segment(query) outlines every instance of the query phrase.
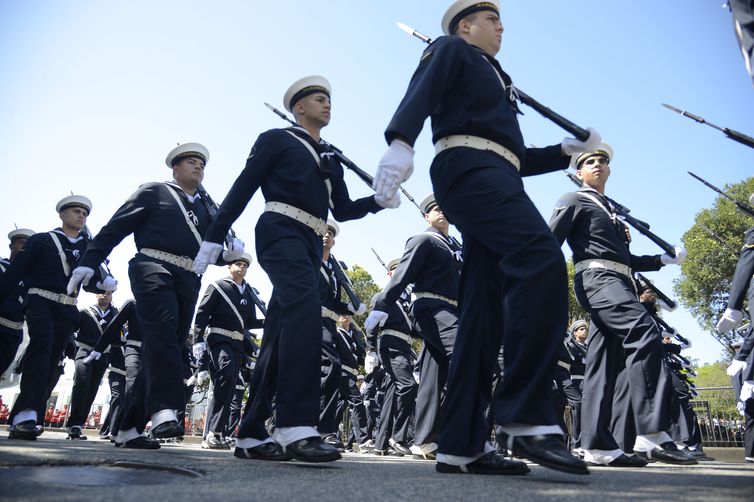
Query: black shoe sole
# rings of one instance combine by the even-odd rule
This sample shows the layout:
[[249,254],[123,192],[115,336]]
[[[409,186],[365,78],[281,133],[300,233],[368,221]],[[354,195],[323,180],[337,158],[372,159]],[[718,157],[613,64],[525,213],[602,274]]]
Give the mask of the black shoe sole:
[[8,436],[8,440],[17,440],[36,441],[37,437],[36,432],[32,433],[20,433],[13,431],[11,431]]
[[462,467],[454,465],[437,462],[435,467],[437,472],[441,473],[458,474],[456,473],[465,474],[498,475],[524,475],[530,472],[530,469],[526,466],[507,469],[488,469],[476,467],[468,467],[466,471],[462,470]]
[[290,451],[285,452],[294,460],[311,463],[319,463],[330,462],[342,459],[340,452],[334,452],[334,454],[313,456],[301,455]]
[[293,457],[287,454],[282,454],[274,456],[266,456],[254,454],[252,453],[249,457],[244,453],[240,453],[239,450],[244,450],[240,448],[236,448],[234,451],[234,456],[237,458],[247,460],[275,461],[281,462],[286,461],[290,461]]
[[586,465],[582,466],[573,466],[571,465],[558,463],[528,455],[520,451],[515,451],[513,452],[516,457],[525,459],[535,463],[543,467],[566,473],[580,475],[587,475],[591,473]]

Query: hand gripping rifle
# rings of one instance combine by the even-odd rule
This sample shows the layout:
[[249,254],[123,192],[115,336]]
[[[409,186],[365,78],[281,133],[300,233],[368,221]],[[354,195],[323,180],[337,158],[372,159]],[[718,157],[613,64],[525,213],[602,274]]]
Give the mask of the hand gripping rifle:
[[683,116],[685,116],[699,123],[705,124],[723,132],[728,138],[740,143],[751,148],[754,148],[754,138],[738,131],[724,127],[722,127],[707,121],[701,117],[667,104],[662,103],[663,106]]
[[[340,149],[330,143],[322,140],[323,143],[334,152],[336,156],[342,164],[352,171],[366,184],[372,189],[373,186],[374,177],[363,170],[347,157],[343,153]],[[297,126],[298,124],[277,108],[265,102],[265,106],[281,118],[293,125]],[[401,186],[400,189],[403,194],[423,213],[413,197]]]
[[702,183],[709,188],[721,195],[735,204],[738,210],[750,217],[754,217],[754,209],[748,204],[738,201],[728,194],[724,192],[720,189],[714,185],[705,180],[699,176],[689,171],[687,171],[688,174]]
[[[629,214],[630,210],[607,196],[602,195],[608,202],[614,206],[616,212],[626,223],[630,225],[642,234],[651,240],[671,256],[675,256],[675,248],[670,244],[649,230],[651,225],[635,218]],[[573,174],[565,171],[565,175],[575,184],[580,188],[584,184]]]
[[[518,88],[515,88],[514,96],[517,96],[522,103],[532,108],[547,119],[551,121],[563,129],[572,134],[579,140],[584,141],[589,137],[589,132],[542,104]],[[433,43],[431,38],[417,31],[403,23],[399,22],[397,24],[399,28],[417,38],[428,44]]]

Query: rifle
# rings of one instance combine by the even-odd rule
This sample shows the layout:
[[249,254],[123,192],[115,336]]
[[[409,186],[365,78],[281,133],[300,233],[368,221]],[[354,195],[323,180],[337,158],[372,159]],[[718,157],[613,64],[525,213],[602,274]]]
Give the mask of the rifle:
[[738,255],[739,250],[731,245],[716,233],[703,224],[698,225],[713,238],[729,250]]
[[706,186],[724,197],[735,204],[736,208],[743,213],[750,217],[754,217],[754,209],[748,204],[738,201],[728,194],[724,192],[720,189],[714,185],[705,180],[699,176],[689,171],[686,171],[689,175],[701,182]]
[[[563,129],[572,134],[578,139],[582,141],[586,141],[590,134],[586,129],[582,128],[539,102],[518,88],[514,87],[513,96],[518,98],[520,102],[527,105],[532,108],[545,118],[551,121]],[[400,29],[419,39],[428,44],[432,44],[432,39],[403,23],[399,22],[397,24]]]
[[728,138],[740,143],[751,148],[754,148],[754,138],[738,131],[711,123],[701,117],[667,104],[661,102],[661,105],[683,116],[685,116],[699,123],[705,124],[711,127],[723,132]]
[[677,308],[677,303],[666,295],[656,286],[647,278],[642,274],[638,272],[634,273],[635,278],[644,283],[647,288],[652,290],[668,307],[672,311]]
[[250,287],[250,291],[252,299],[264,316],[267,317],[267,310],[265,302],[261,300],[259,296],[259,292],[255,287]]
[[[209,215],[211,220],[214,220],[217,214],[219,207],[209,195],[201,183],[197,189],[200,196],[200,199],[204,205]],[[233,239],[237,237],[235,231],[231,228],[225,238],[226,247],[230,249]]]
[[347,267],[344,262],[339,262],[332,253],[330,256],[334,263],[334,271],[337,279],[342,285],[354,309],[358,310],[362,302],[356,294],[354,290],[353,285],[344,271]]
[[[675,248],[670,244],[649,230],[650,226],[649,224],[635,218],[629,214],[630,210],[612,199],[602,194],[602,195],[610,204],[614,206],[616,212],[626,223],[630,225],[642,234],[651,240],[671,256],[675,256]],[[565,171],[565,175],[576,185],[581,188],[583,184],[574,174]]]
[[387,266],[384,261],[383,261],[379,255],[374,249],[375,248],[370,248],[378,260],[385,270],[389,272],[389,270]]
[[[339,159],[342,164],[352,171],[366,184],[371,188],[373,187],[374,177],[363,170],[342,153],[344,152],[332,144],[325,141],[321,140],[322,143],[334,152],[335,156]],[[277,115],[294,126],[299,125],[291,119],[284,113],[275,107],[266,102],[265,101],[265,106]],[[411,195],[401,186],[400,190],[420,211],[424,216],[424,213]]]

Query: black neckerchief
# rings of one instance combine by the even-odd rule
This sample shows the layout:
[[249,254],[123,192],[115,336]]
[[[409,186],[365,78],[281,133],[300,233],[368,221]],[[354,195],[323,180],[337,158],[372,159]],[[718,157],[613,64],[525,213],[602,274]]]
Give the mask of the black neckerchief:
[[285,129],[308,143],[314,150],[320,158],[319,167],[320,171],[327,175],[331,175],[334,171],[334,167],[339,163],[334,151],[326,143],[315,141],[313,137],[302,127],[297,125]]

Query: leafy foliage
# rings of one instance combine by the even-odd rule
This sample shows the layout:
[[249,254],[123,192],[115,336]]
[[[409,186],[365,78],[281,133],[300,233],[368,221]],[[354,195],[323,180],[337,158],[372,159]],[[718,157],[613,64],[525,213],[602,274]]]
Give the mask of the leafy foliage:
[[[685,233],[682,239],[687,252],[687,258],[681,267],[681,277],[674,282],[674,290],[681,302],[691,313],[704,329],[714,334],[714,325],[726,308],[728,295],[745,232],[751,225],[754,220],[739,211],[734,204],[720,195],[716,200],[712,208],[701,210],[696,216],[694,225]],[[737,184],[724,186],[723,190],[737,200],[745,202],[754,190],[754,178],[750,178]],[[725,342],[729,343],[737,336],[733,333],[721,335]]]
[[[373,296],[381,290],[367,270],[355,264],[345,271],[353,285],[355,293],[364,304],[370,305]],[[360,316],[354,316],[354,322],[359,326],[363,326],[367,313]]]
[[568,305],[568,325],[579,319],[590,320],[589,314],[581,307],[576,299],[574,291],[574,283],[575,267],[572,259],[567,261],[568,285],[569,302]]

